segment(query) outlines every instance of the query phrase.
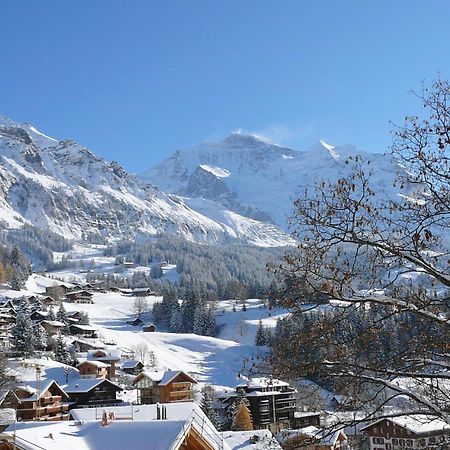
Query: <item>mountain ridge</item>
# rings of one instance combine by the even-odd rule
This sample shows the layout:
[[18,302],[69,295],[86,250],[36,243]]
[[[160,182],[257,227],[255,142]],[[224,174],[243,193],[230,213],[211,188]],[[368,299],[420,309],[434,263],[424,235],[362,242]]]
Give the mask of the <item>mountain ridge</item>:
[[[262,246],[280,246],[292,244],[292,240],[283,232],[272,225],[256,221],[227,210],[222,205],[196,203],[203,213],[189,206],[185,198],[164,192],[149,183],[128,172],[117,162],[110,162],[98,157],[90,150],[72,140],[57,140],[46,135],[29,124],[20,124],[2,116],[0,120],[0,210],[2,221],[9,227],[18,228],[27,223],[52,231],[71,239],[78,240],[87,234],[96,234],[107,239],[142,238],[163,235],[182,237],[199,243],[220,244],[236,242]],[[216,219],[205,215],[206,210]]]

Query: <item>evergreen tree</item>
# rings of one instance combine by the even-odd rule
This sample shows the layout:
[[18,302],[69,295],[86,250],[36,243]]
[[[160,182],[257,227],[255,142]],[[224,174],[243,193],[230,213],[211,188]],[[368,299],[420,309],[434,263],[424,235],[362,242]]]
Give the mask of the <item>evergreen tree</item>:
[[54,359],[59,362],[69,365],[72,363],[72,358],[70,353],[65,343],[61,334],[57,337],[54,353]]
[[61,302],[60,306],[56,314],[56,320],[63,323],[65,325],[62,329],[62,331],[66,334],[70,334],[69,323],[66,310],[65,309],[64,304]]
[[15,290],[19,290],[23,288],[28,278],[32,273],[31,264],[30,262],[20,250],[16,245],[11,252],[10,257],[10,264],[13,270],[11,281],[11,287]]
[[210,420],[214,426],[218,429],[220,425],[219,417],[217,412],[214,407],[215,399],[215,392],[213,387],[209,385],[205,385],[201,390],[202,398],[200,404],[201,408],[205,414]]
[[33,345],[34,339],[34,335],[33,324],[31,320],[29,315],[19,310],[18,314],[17,312],[16,322],[12,328],[13,345],[14,347],[20,355],[28,355],[32,354],[34,349]]
[[250,431],[254,429],[251,414],[249,409],[245,402],[241,401],[238,405],[236,414],[233,423],[232,427],[233,431]]
[[52,306],[50,306],[48,311],[47,320],[51,321],[55,321],[56,319],[56,317]]
[[225,430],[232,430],[235,420],[237,412],[237,407],[238,403],[234,401],[227,407],[226,412],[225,419],[223,423],[222,429]]
[[80,318],[78,323],[81,325],[90,325],[89,317],[87,313],[84,311],[83,310],[80,314]]
[[262,320],[260,318],[258,327],[255,338],[255,345],[258,346],[262,346],[267,345],[267,338],[266,331],[262,324]]
[[37,350],[45,350],[47,346],[48,342],[48,337],[46,332],[44,328],[39,324],[38,324],[33,327],[33,347]]
[[172,311],[170,319],[170,328],[171,332],[177,333],[181,333],[184,331],[183,328],[183,322],[181,314],[179,308],[174,308]]

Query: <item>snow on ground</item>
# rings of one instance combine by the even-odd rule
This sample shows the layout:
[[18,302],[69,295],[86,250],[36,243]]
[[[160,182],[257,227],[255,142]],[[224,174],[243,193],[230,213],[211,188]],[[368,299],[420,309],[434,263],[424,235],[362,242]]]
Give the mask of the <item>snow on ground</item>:
[[[124,351],[131,351],[141,344],[146,344],[149,350],[155,353],[158,366],[165,369],[182,370],[194,374],[200,381],[213,383],[222,386],[232,386],[241,381],[238,377],[243,368],[243,360],[258,352],[253,342],[260,317],[265,326],[274,326],[277,318],[268,316],[268,311],[259,300],[247,300],[247,311],[240,310],[238,305],[236,312],[232,312],[234,300],[219,302],[217,309],[217,321],[219,328],[219,334],[217,338],[201,336],[192,333],[180,334],[161,331],[150,333],[144,333],[141,328],[126,324],[126,321],[133,317],[133,309],[135,298],[117,293],[109,292],[107,293],[95,293],[93,298],[94,304],[85,304],[81,305],[65,303],[66,310],[83,310],[88,313],[92,325],[98,328],[98,334],[108,342],[114,342]],[[149,309],[162,297],[146,297]],[[149,313],[144,316],[144,321],[150,322],[153,316]]]

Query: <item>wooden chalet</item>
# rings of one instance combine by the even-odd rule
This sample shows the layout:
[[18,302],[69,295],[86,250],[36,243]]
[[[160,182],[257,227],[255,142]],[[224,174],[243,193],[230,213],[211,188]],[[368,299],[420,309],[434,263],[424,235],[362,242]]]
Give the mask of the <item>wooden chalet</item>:
[[104,379],[108,377],[108,370],[110,367],[110,365],[100,361],[83,361],[77,365],[77,369],[79,370],[81,378],[104,378]]
[[441,448],[444,442],[448,444],[450,436],[450,425],[443,420],[435,417],[421,414],[407,415],[378,420],[360,429],[369,441],[370,445],[367,447],[371,450],[395,450],[405,448]]
[[137,375],[142,372],[144,368],[144,364],[140,361],[136,360],[126,360],[124,361],[123,361],[121,366],[120,369],[124,372],[128,374],[135,375]]
[[84,289],[80,290],[79,290],[68,292],[66,294],[66,300],[69,302],[79,304],[93,304],[93,298],[92,300],[93,295],[92,293]]
[[79,338],[75,338],[72,342],[73,345],[77,345],[81,353],[82,352],[86,352],[90,350],[100,349],[99,348],[99,341],[95,339],[91,341],[87,339]]
[[131,292],[131,296],[140,297],[144,297],[152,295],[155,293],[148,288],[133,288]]
[[106,349],[102,349],[90,350],[87,353],[87,361],[99,361],[108,364],[109,366],[107,370],[107,378],[110,380],[114,380],[116,376],[116,368],[121,358],[121,353],[119,349],[115,348],[110,348]]
[[152,323],[148,324],[143,326],[143,332],[155,332],[156,330],[156,325],[155,325]]
[[139,318],[134,318],[136,319],[126,321],[126,322],[128,325],[137,326],[141,326],[143,324],[143,320]]
[[43,320],[39,323],[40,327],[41,325],[49,335],[55,335],[60,333],[62,329],[66,326],[63,322],[57,321]]
[[132,383],[137,392],[137,398],[139,404],[168,403],[175,402],[188,402],[193,401],[193,385],[198,383],[196,380],[184,372],[180,371],[167,371],[165,372],[143,372],[136,376]]
[[77,379],[63,388],[69,397],[70,401],[75,403],[78,408],[106,407],[120,405],[123,401],[116,398],[117,392],[122,391],[122,388],[107,379],[101,378],[92,378],[88,379]]
[[68,396],[61,386],[60,386],[53,380],[43,380],[39,384],[35,381],[29,382],[25,385],[20,385],[11,390],[3,402],[1,407],[13,408],[17,410],[17,416],[18,420],[27,421],[33,420],[44,421],[51,421],[68,420],[69,414]]
[[292,428],[296,429],[303,428],[309,426],[313,426],[320,427],[321,423],[321,416],[320,412],[294,411],[294,417],[292,423]]
[[4,350],[10,347],[10,334],[11,324],[10,319],[12,316],[1,314],[0,315],[0,350]]
[[48,315],[48,313],[44,311],[34,311],[30,316],[31,320],[33,321],[37,321],[39,322],[47,319]]
[[87,325],[81,325],[77,323],[72,323],[69,327],[70,333],[73,335],[81,336],[89,338],[93,338],[97,337],[97,329],[91,326]]
[[41,299],[41,304],[46,307],[52,306],[56,305],[56,301],[50,296],[47,295]]

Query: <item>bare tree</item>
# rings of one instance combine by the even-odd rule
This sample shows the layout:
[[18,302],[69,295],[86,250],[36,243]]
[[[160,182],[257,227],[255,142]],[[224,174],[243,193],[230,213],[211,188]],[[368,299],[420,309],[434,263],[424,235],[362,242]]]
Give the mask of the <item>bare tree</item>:
[[[401,399],[408,414],[425,414],[442,419],[450,424],[450,248],[447,236],[450,229],[450,83],[440,80],[418,95],[427,116],[422,119],[416,116],[407,117],[404,126],[395,128],[391,157],[399,165],[395,183],[399,194],[391,196],[374,191],[370,161],[357,157],[347,161],[352,168],[350,175],[335,182],[321,182],[306,190],[296,201],[293,221],[294,233],[300,243],[296,250],[286,255],[284,263],[276,271],[284,282],[284,290],[280,293],[281,303],[293,312],[283,328],[281,322],[272,357],[273,370],[280,376],[295,378],[302,376],[318,379],[346,393],[349,399],[347,406],[364,411],[358,420],[399,414],[399,410],[385,408]],[[331,302],[324,309],[322,301]]]
[[136,313],[137,318],[139,318],[148,311],[148,304],[147,300],[143,297],[136,297],[135,299],[133,308],[135,315]]

